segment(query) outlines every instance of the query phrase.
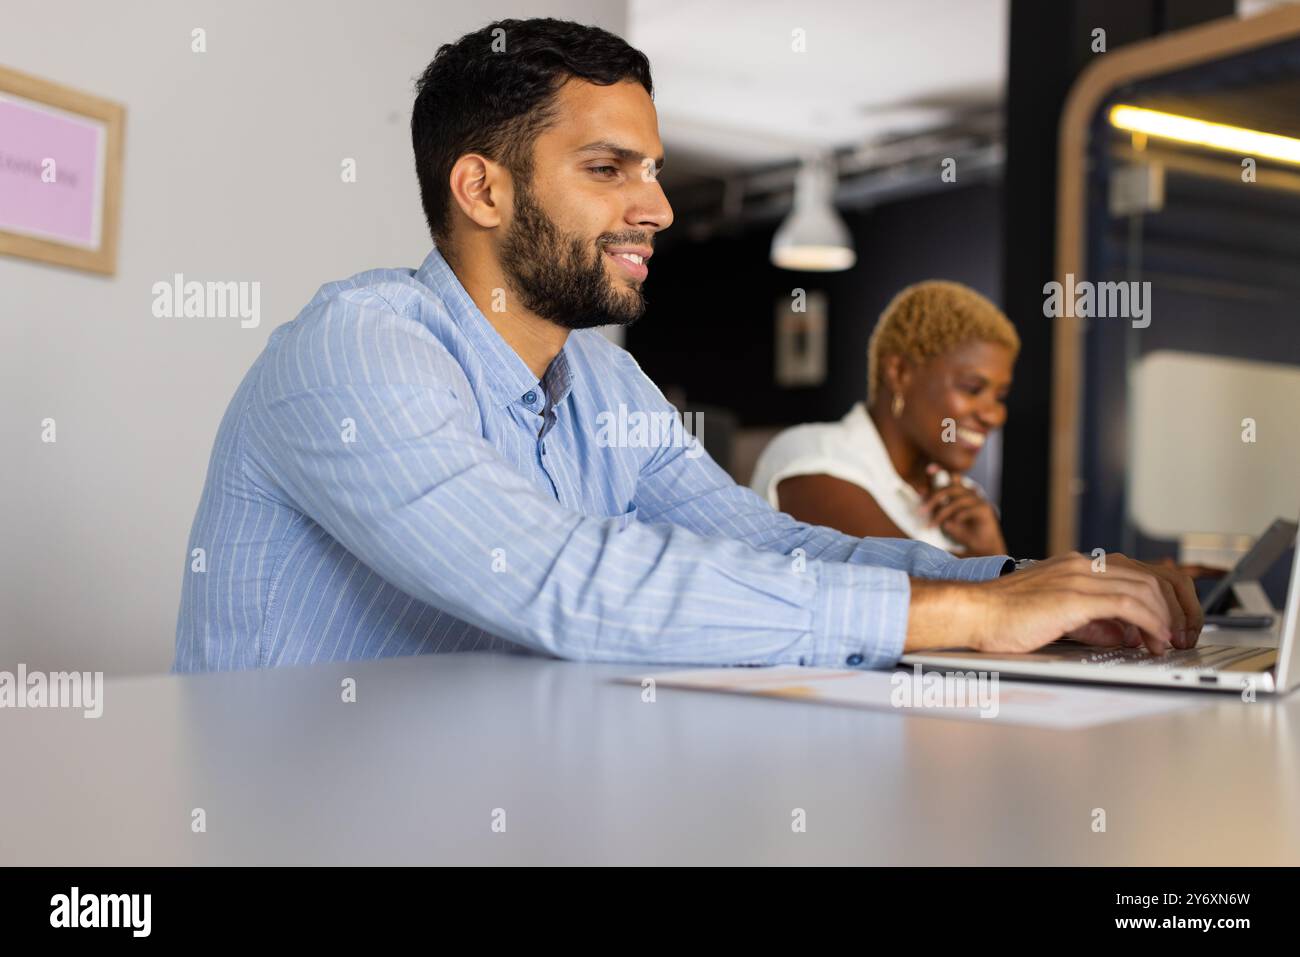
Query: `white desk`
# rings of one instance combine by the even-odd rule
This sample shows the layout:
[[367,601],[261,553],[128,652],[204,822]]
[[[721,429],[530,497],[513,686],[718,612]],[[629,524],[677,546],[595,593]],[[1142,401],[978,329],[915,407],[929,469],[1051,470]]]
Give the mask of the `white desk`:
[[[1209,695],[1204,709],[1084,731],[1060,732],[658,688],[656,703],[643,703],[639,686],[612,684],[609,677],[658,669],[574,664],[519,656],[433,655],[273,671],[107,681],[103,718],[87,721],[79,711],[0,709],[0,865],[578,863],[1300,865],[1300,694],[1246,705],[1234,696]],[[357,678],[358,703],[340,701],[340,680]],[[207,833],[191,833],[191,809],[206,809]],[[1107,811],[1107,833],[1093,833],[1091,810]],[[807,833],[791,831],[793,808],[806,810]],[[493,808],[506,809],[506,833],[491,831]]]

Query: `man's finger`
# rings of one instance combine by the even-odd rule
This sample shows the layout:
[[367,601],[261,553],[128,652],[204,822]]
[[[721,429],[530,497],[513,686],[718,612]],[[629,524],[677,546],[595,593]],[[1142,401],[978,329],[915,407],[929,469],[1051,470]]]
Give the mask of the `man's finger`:
[[1177,601],[1184,613],[1186,634],[1181,644],[1176,636],[1175,643],[1178,647],[1191,648],[1197,643],[1204,624],[1204,615],[1192,580],[1178,568],[1159,567],[1152,570],[1170,585],[1175,595]]
[[[1067,633],[1067,637],[1090,645],[1108,647],[1127,643],[1124,638],[1125,629],[1133,627],[1114,619],[1106,619],[1090,622],[1081,627]],[[1135,634],[1137,629],[1132,629]]]
[[1185,641],[1184,636],[1188,629],[1187,616],[1183,609],[1173,586],[1167,579],[1158,576],[1162,594],[1170,612],[1170,626],[1175,646],[1180,648],[1184,647]]
[[1084,607],[1093,619],[1116,618],[1135,626],[1140,630],[1143,640],[1152,654],[1163,654],[1170,647],[1168,627],[1159,615],[1155,614],[1146,601],[1127,591],[1111,591],[1084,595]]
[[[1084,574],[1075,578],[1075,587],[1088,593],[1124,596],[1140,603],[1159,624],[1154,634],[1165,637],[1173,630],[1171,611],[1157,582],[1151,576],[1138,574],[1117,568],[1106,574]],[[1141,624],[1123,616],[1117,616],[1145,628]]]

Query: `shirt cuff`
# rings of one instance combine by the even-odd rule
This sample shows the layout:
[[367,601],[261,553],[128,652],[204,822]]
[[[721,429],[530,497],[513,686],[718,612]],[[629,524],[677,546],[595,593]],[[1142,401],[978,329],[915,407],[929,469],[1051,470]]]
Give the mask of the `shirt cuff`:
[[945,575],[949,580],[982,581],[999,577],[1014,569],[1015,560],[1005,555],[958,559],[951,575]]
[[821,563],[817,607],[813,622],[813,656],[807,664],[820,667],[874,669],[892,667],[903,653],[910,601],[910,582],[907,573],[902,570],[834,562]]

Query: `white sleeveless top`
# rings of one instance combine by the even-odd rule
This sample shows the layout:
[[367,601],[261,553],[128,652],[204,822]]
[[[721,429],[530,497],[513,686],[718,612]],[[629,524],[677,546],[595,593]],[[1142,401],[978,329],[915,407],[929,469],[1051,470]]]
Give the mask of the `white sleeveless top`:
[[[923,499],[895,470],[878,431],[862,403],[858,402],[839,422],[799,425],[782,431],[768,445],[759,457],[750,487],[774,507],[779,508],[777,485],[785,479],[800,475],[825,474],[861,487],[869,493],[896,527],[909,537],[959,555],[965,553],[966,548],[954,542],[937,527],[925,527],[925,518],[919,511]],[[982,492],[977,482],[964,476],[963,483]]]

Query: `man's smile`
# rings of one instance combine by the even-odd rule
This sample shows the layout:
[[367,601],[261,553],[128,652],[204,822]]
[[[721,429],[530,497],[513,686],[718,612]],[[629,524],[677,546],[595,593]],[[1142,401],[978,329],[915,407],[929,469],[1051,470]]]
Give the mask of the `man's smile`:
[[653,250],[648,247],[638,246],[619,246],[615,247],[607,247],[604,251],[626,274],[637,280],[644,280],[648,275],[648,260],[653,254]]

